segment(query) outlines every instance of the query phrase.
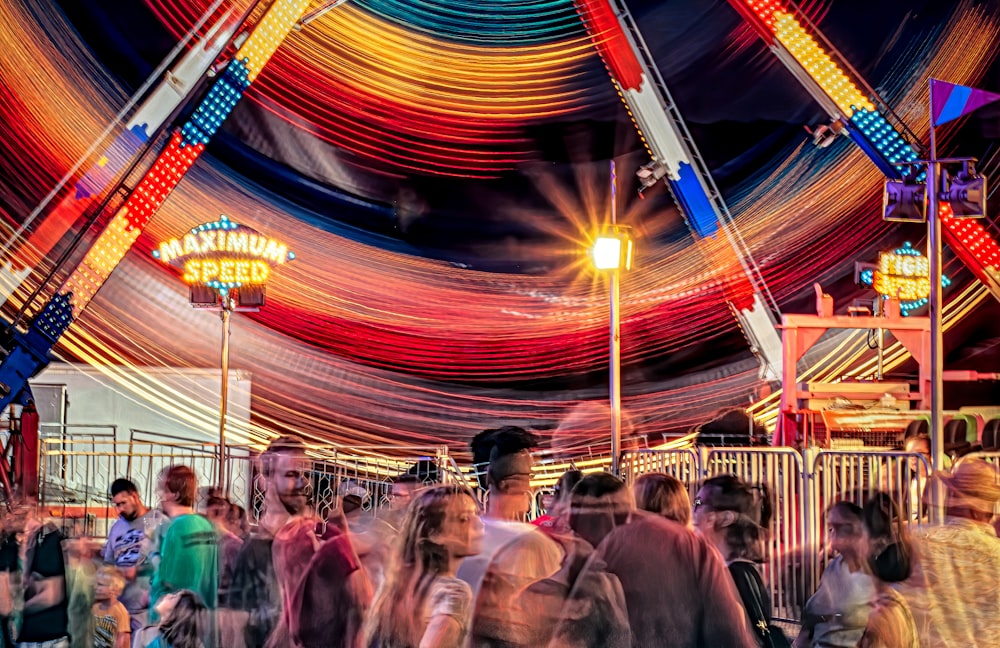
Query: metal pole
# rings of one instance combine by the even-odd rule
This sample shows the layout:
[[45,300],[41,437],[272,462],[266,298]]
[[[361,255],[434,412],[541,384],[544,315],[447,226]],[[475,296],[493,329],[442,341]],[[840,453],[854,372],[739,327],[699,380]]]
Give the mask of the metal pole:
[[[611,440],[612,470],[613,474],[620,475],[619,460],[621,441],[621,375],[620,340],[620,288],[621,258],[619,258],[619,265],[610,272],[610,354],[609,362],[610,380]],[[611,202],[610,209],[610,224],[615,225],[617,220],[616,199],[616,173],[615,162],[612,158],[610,162]]]
[[[885,337],[883,328],[879,327],[877,330],[877,359],[876,380],[880,382],[883,380],[884,368],[884,343]],[[880,295],[875,297],[875,317],[884,317],[884,310],[883,299]]]
[[221,371],[222,375],[221,382],[220,414],[219,425],[219,480],[218,484],[219,490],[224,496],[229,495],[226,479],[226,440],[225,431],[228,403],[229,346],[230,338],[230,320],[233,307],[232,299],[228,295],[223,297],[223,307],[221,312],[222,326]]
[[[933,97],[929,100],[930,119],[930,160],[928,164],[927,189],[928,203],[928,252],[930,280],[929,308],[931,337],[930,342],[930,372],[931,380],[930,391],[931,419],[930,423],[932,466],[933,471],[944,469],[943,424],[943,346],[942,323],[942,255],[941,224],[939,212],[940,172],[940,164],[937,160],[933,111]],[[933,95],[933,84],[931,84],[931,91]]]
[[621,368],[620,345],[620,269],[613,269],[610,274],[610,393],[612,470],[615,475],[619,475],[619,460],[621,440]]

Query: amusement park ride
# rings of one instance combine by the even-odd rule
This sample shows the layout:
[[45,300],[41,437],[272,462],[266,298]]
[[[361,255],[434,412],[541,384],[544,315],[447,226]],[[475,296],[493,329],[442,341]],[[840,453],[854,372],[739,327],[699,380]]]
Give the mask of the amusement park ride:
[[[18,313],[5,326],[0,367],[0,409],[32,402],[28,381],[49,363],[51,350],[119,264],[158,208],[162,205],[290,31],[344,1],[327,2],[307,14],[311,0],[274,0],[253,25],[256,2],[242,16],[226,11],[162,78],[156,78],[135,97],[145,96],[117,138],[55,206],[48,210],[48,202],[61,193],[58,186],[4,246],[0,282],[8,307]],[[575,0],[576,6],[650,154],[651,161],[636,171],[641,191],[663,179],[684,214],[700,253],[731,272],[722,273],[724,294],[750,346],[761,362],[761,377],[782,382],[792,397],[783,400],[778,442],[793,444],[796,424],[795,391],[801,344],[789,346],[788,330],[799,320],[785,318],[785,342],[779,332],[780,312],[655,65],[638,28],[622,0]],[[817,145],[841,133],[852,138],[890,180],[911,192],[925,177],[915,171],[927,157],[917,139],[792,3],[779,0],[729,0],[830,117],[830,126],[816,131]],[[946,200],[940,204],[945,241],[995,297],[1000,298],[1000,248],[978,221],[960,217]],[[89,228],[107,222],[79,264],[53,292],[54,277],[75,253],[79,238],[55,260],[47,257],[81,216]],[[907,323],[890,307],[887,321],[866,323],[895,331],[918,360],[926,357],[926,324],[914,318]],[[185,123],[168,131],[172,117],[197,94],[206,78],[210,86]],[[982,179],[968,163],[951,180],[953,186],[973,187]],[[37,426],[31,430],[30,419],[20,424],[25,449],[37,448]],[[158,146],[161,150],[140,180],[130,183],[130,176]],[[811,327],[838,327],[837,317],[821,310]],[[217,0],[190,33],[197,34],[224,2]],[[15,472],[15,480],[28,488],[33,476],[28,469]],[[26,288],[26,278],[34,272],[45,274],[34,290]],[[9,466],[0,465],[4,489],[10,494]],[[917,343],[907,344],[905,331],[916,331]],[[926,399],[923,363],[919,401]],[[31,227],[36,216],[45,216],[38,226]]]

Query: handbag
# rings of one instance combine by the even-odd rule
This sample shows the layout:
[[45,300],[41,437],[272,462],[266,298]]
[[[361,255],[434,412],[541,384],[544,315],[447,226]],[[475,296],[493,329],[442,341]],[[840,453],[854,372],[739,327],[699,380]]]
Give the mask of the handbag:
[[767,590],[754,564],[749,561],[738,560],[730,563],[729,568],[735,582],[759,643],[764,648],[791,648],[791,643],[782,629],[771,622],[764,610],[764,597],[768,595]]

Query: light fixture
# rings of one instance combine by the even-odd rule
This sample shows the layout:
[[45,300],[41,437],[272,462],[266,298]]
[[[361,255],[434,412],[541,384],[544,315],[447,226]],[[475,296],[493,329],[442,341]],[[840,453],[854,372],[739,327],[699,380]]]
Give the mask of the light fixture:
[[917,166],[911,166],[906,176],[901,180],[886,179],[883,200],[883,217],[886,221],[909,222],[926,222],[926,186],[917,180]]
[[974,159],[962,160],[962,166],[960,171],[949,179],[947,172],[943,172],[943,185],[947,188],[942,191],[941,201],[951,204],[954,218],[981,218],[985,216],[986,210],[986,177],[976,172]]
[[621,225],[610,225],[604,233],[595,240],[592,249],[592,258],[595,268],[599,270],[630,270],[632,262],[633,244],[630,234],[630,227]]

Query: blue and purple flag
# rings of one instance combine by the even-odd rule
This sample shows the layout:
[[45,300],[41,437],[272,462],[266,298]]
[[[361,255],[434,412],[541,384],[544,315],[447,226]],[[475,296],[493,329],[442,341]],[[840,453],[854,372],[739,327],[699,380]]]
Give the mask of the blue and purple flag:
[[930,79],[930,92],[932,115],[932,125],[937,126],[968,114],[987,104],[1000,100],[1000,94],[993,93],[968,87],[945,82],[935,79]]

